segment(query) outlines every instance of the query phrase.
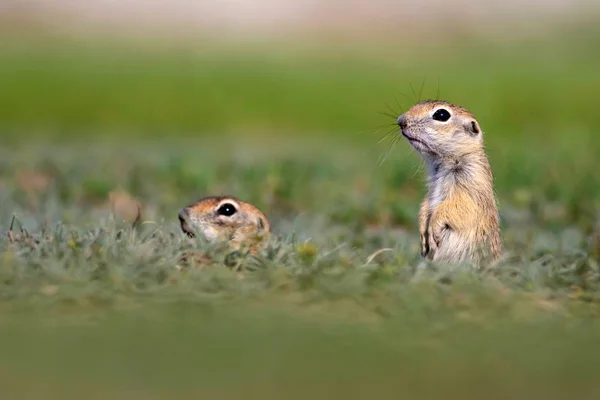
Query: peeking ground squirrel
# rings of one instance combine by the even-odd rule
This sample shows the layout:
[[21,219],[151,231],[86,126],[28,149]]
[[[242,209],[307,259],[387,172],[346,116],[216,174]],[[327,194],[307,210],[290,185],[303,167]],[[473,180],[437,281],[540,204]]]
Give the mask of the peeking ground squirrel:
[[452,264],[472,261],[480,267],[481,262],[487,259],[491,262],[497,261],[501,252],[501,242],[499,232],[499,216],[494,192],[492,171],[483,144],[483,133],[476,119],[468,110],[445,101],[433,101],[429,100],[417,103],[397,118],[401,133],[420,154],[428,167],[428,191],[420,206],[419,219],[421,246],[421,254],[424,258],[437,262]]
[[202,235],[207,241],[229,241],[233,248],[238,250],[243,247],[248,249],[251,254],[256,254],[265,239],[269,237],[271,233],[270,223],[265,214],[253,205],[231,196],[209,196],[181,209],[178,214],[181,228],[188,236],[194,237],[198,234]]

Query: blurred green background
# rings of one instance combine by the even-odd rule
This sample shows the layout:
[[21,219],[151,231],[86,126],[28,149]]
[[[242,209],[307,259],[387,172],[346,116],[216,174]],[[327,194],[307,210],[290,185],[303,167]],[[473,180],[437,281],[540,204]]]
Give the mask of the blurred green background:
[[[23,29],[3,36],[0,64],[0,124],[5,144],[36,141],[99,142],[127,140],[129,149],[153,139],[164,146],[182,137],[200,142],[192,146],[204,147],[209,139],[228,136],[229,143],[271,141],[300,144],[310,152],[310,143],[333,154],[340,142],[372,147],[381,155],[386,153],[388,141],[377,147],[377,142],[393,130],[394,117],[420,99],[440,97],[469,108],[481,121],[501,196],[524,185],[552,197],[566,197],[575,191],[597,200],[597,180],[594,168],[599,142],[593,128],[596,95],[600,87],[598,46],[600,34],[595,20],[565,20],[540,33],[504,38],[513,26],[506,23],[500,32],[491,34],[484,30],[468,33],[451,28],[442,36],[403,29],[359,39],[339,37],[253,38],[251,34],[235,39],[221,40],[202,36],[182,39],[74,33],[50,33]],[[403,168],[413,168],[420,161],[413,156]],[[396,151],[393,160],[407,156]]]
[[[600,90],[600,21],[597,10],[576,2],[508,2],[503,8],[466,1],[462,4],[361,2],[231,2],[228,6],[212,2],[80,3],[64,0],[50,8],[37,0],[6,8],[0,15],[0,225],[3,229],[0,281],[0,379],[9,398],[275,398],[521,398],[526,399],[597,398],[600,392],[594,373],[600,353],[595,350],[600,300],[600,177],[597,159],[600,141],[596,127],[596,98]],[[458,273],[447,286],[434,279],[409,283],[409,270],[418,262],[416,212],[424,191],[425,169],[418,155],[396,136],[395,118],[418,100],[439,97],[472,110],[482,126],[498,193],[507,261],[498,277]],[[206,195],[231,193],[265,210],[284,248],[261,258],[262,269],[239,282],[226,268],[172,275],[184,245],[175,217],[178,209]],[[141,232],[132,230],[130,209],[139,203],[143,208]],[[381,248],[394,248],[366,268],[368,257]]]

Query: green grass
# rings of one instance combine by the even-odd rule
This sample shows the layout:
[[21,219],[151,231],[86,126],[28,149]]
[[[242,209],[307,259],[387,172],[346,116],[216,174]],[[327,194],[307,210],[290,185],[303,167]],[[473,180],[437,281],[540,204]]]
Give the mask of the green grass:
[[[448,309],[423,307],[391,317],[375,329],[336,321],[315,322],[290,318],[279,312],[269,311],[231,314],[210,302],[196,301],[196,305],[155,306],[152,312],[128,311],[115,313],[82,323],[60,323],[57,327],[47,315],[38,315],[45,323],[26,321],[10,329],[1,329],[0,338],[13,344],[2,351],[5,362],[2,375],[5,396],[27,398],[75,399],[83,396],[94,399],[109,398],[127,399],[198,398],[304,399],[308,397],[358,399],[371,398],[450,398],[531,399],[596,398],[599,390],[596,378],[597,352],[593,351],[599,331],[597,322],[562,323],[548,319],[532,319],[527,322],[509,322],[492,312],[493,325],[484,321],[456,320],[455,315],[441,312]],[[432,321],[427,324],[418,312],[427,312]]]
[[[0,224],[7,233],[14,212],[13,243],[7,235],[1,238],[0,285],[0,340],[9,344],[0,351],[3,385],[11,398],[81,398],[148,398],[213,396],[219,398],[352,398],[379,397],[512,398],[596,398],[599,389],[594,373],[599,353],[593,351],[599,332],[600,292],[600,243],[588,220],[580,223],[565,204],[510,191],[510,185],[501,187],[503,234],[507,258],[496,272],[480,273],[464,270],[431,272],[417,281],[413,272],[419,261],[415,215],[422,188],[416,157],[400,158],[406,149],[399,145],[383,167],[376,162],[382,148],[298,144],[274,141],[246,146],[243,141],[206,140],[116,147],[112,144],[27,146],[4,156]],[[178,208],[212,193],[233,193],[260,206],[271,218],[276,235],[269,248],[254,258],[237,260],[247,271],[242,281],[225,264],[227,253],[201,242],[189,243],[179,230],[175,216]],[[119,188],[134,194],[145,204],[142,223],[133,231],[130,223],[112,218],[107,202],[109,191]],[[212,268],[176,270],[186,249],[194,245],[207,250],[216,265]],[[367,264],[368,257],[381,248],[393,248]],[[47,184],[31,190],[32,176]],[[271,158],[262,146],[280,151]]]
[[[431,46],[407,60],[407,52],[373,49],[363,54],[333,49],[325,53],[290,48],[235,52],[225,49],[152,51],[95,44],[4,43],[0,58],[0,133],[5,143],[0,158],[0,342],[0,378],[6,398],[273,398],[518,398],[528,399],[597,398],[600,392],[595,373],[600,353],[596,351],[600,307],[600,175],[596,172],[600,143],[594,128],[599,63],[593,41],[565,37],[556,41],[497,45]],[[433,271],[417,279],[414,269],[419,262],[416,212],[423,193],[424,172],[419,157],[401,140],[381,165],[378,158],[389,150],[389,142],[375,143],[385,132],[387,102],[397,113],[413,102],[425,74],[428,82],[421,97],[435,97],[439,75],[441,97],[471,108],[484,129],[500,204],[505,257],[497,271],[476,272],[465,269]],[[236,260],[247,269],[243,281],[224,263],[227,253],[200,241],[190,243],[177,227],[176,210],[208,194],[231,193],[262,208],[270,218],[277,237],[256,257]],[[112,215],[107,199],[115,189],[132,194],[143,204],[142,223],[135,226]],[[183,253],[192,246],[204,247],[216,265],[211,268],[178,270]],[[367,263],[370,255],[383,248],[392,248]]]

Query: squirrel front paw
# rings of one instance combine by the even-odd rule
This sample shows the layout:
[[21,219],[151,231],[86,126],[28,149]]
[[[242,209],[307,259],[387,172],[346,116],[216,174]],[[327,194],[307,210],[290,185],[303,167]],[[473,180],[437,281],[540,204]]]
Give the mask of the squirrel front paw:
[[430,251],[433,249],[438,249],[441,245],[444,237],[447,232],[451,230],[451,227],[446,223],[437,224],[433,225],[429,232],[429,243]]

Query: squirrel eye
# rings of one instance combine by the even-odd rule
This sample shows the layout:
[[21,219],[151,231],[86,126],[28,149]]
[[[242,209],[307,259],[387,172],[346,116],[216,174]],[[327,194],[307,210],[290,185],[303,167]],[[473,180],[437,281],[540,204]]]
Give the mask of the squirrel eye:
[[444,122],[449,120],[451,116],[449,112],[445,109],[441,108],[437,110],[433,114],[432,118],[435,120],[439,121]]
[[236,208],[231,204],[230,203],[226,203],[224,204],[223,204],[218,208],[217,213],[220,215],[227,216],[231,216],[237,212]]

